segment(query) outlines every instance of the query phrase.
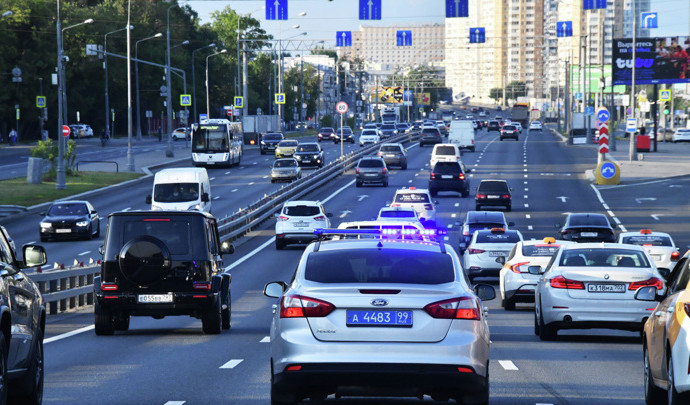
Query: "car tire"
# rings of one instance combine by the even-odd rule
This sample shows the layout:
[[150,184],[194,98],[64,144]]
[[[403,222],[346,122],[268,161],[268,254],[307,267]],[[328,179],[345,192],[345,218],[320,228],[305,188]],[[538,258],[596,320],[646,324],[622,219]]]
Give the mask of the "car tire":
[[293,400],[292,401],[283,399],[285,396],[289,396],[289,394],[285,394],[279,393],[275,386],[273,374],[271,371],[271,376],[270,405],[295,405],[297,402]]
[[475,211],[479,211],[481,210],[481,206],[480,205],[476,205],[475,207]]
[[515,309],[515,301],[507,298],[503,300],[503,308],[507,311],[514,311]]
[[277,239],[276,238],[275,244],[276,250],[280,250],[284,249],[285,245],[284,241]]
[[506,207],[506,211],[509,212],[513,211],[512,210],[512,205],[511,207],[510,205]]
[[94,235],[93,230],[93,224],[90,224],[89,227],[88,232],[85,238],[86,240],[90,240],[93,239]]
[[124,315],[121,317],[117,317],[113,318],[113,329],[117,331],[126,331],[129,329],[130,321],[130,316],[128,315]]
[[40,236],[40,241],[46,243],[44,242],[48,242],[48,238],[44,236]]
[[202,315],[202,329],[204,334],[220,334],[222,327],[221,305],[221,301],[220,296],[214,300],[214,304],[205,312]]
[[540,332],[538,320],[536,313],[536,311],[535,309],[534,316],[534,334],[535,336],[539,336],[540,334]]
[[666,399],[667,393],[662,389],[654,385],[649,362],[649,357],[646,340],[643,343],[643,359],[644,365],[643,367],[645,403],[648,405],[663,403]]
[[362,182],[358,181],[357,180],[355,184],[356,186],[357,187],[362,187]]
[[[231,325],[231,296],[230,287],[231,286],[227,285],[227,293],[225,294],[226,298],[226,309],[222,309],[221,318],[222,316],[222,330],[226,330],[230,329]],[[224,278],[223,285],[227,283]]]
[[[29,367],[19,381],[15,381],[17,385],[10,390],[8,390],[9,402],[13,403],[31,405],[39,405],[42,403],[44,382],[44,362],[43,339],[43,330],[39,327],[36,332],[33,349],[31,355]],[[4,403],[0,398],[0,402]]]
[[435,190],[429,189],[429,193],[431,197],[436,197],[438,192]]
[[690,399],[690,393],[686,392],[682,393],[677,392],[674,381],[675,381],[673,369],[673,360],[671,355],[669,352],[669,356],[667,366],[668,379],[667,402],[668,405],[676,405],[687,404]]
[[96,335],[101,336],[106,336],[114,334],[113,317],[111,311],[102,307],[96,298],[94,305],[94,328]]
[[383,187],[388,187],[389,183],[388,184],[388,180],[387,180],[383,182]]
[[99,219],[98,223],[95,236],[96,238],[100,238],[100,221]]
[[260,149],[260,153],[261,155],[265,155],[266,152],[264,150]]
[[539,325],[539,334],[540,340],[545,341],[552,341],[556,339],[557,335],[558,328],[552,325],[545,324],[543,319],[543,315],[540,310]]
[[402,171],[403,170],[407,170],[407,163],[405,163],[405,164],[401,166]]

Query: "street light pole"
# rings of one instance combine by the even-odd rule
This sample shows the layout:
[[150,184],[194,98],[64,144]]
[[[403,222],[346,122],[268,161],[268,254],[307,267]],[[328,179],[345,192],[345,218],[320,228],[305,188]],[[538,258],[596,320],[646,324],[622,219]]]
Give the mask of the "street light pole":
[[141,128],[141,123],[140,116],[141,110],[140,99],[139,82],[138,67],[139,63],[138,52],[138,47],[139,43],[148,40],[162,37],[162,33],[156,33],[155,35],[136,41],[135,46],[135,82],[136,104],[136,115],[137,121],[136,125],[137,129],[137,140],[141,141],[142,137]]
[[[128,171],[133,172],[135,171],[135,165],[132,147],[132,110],[131,77],[131,30],[127,30],[127,97],[128,103],[127,114],[128,124],[127,131],[128,137],[127,160]],[[127,21],[127,26],[130,26],[131,16],[131,0],[128,0]]]
[[[103,51],[104,59],[105,81],[105,113],[106,117],[105,124],[105,130],[106,134],[110,135],[110,115],[108,81],[107,46],[107,36],[116,32],[123,31],[127,29],[127,27],[109,32],[104,35],[104,53]],[[129,29],[132,30],[135,26],[129,26]]]
[[213,53],[213,54],[207,56],[206,59],[206,78],[205,82],[206,86],[206,100],[207,114],[207,118],[211,118],[210,115],[210,108],[209,87],[208,62],[209,58],[213,56],[226,53],[227,51],[226,49],[222,49],[221,51]]
[[[630,103],[629,103],[631,111],[630,117],[635,117],[635,82],[636,50],[636,21],[637,17],[636,12],[635,1],[633,0],[632,3],[632,14],[633,18],[632,25],[632,65],[631,84]],[[629,161],[632,162],[635,158],[636,147],[635,142],[635,132],[630,133],[629,152]]]
[[170,59],[171,57],[170,34],[170,10],[184,3],[182,2],[171,5],[167,10],[167,41],[166,64],[166,85],[167,89],[166,94],[166,101],[167,123],[168,147],[166,151],[166,157],[174,157],[174,152],[171,133],[172,133],[172,99],[171,95],[172,91],[171,84],[171,71],[170,73],[171,63]]
[[215,42],[200,48],[198,48],[192,51],[192,73],[193,101],[194,123],[198,119],[197,110],[196,94],[195,75],[195,67],[194,58],[197,51],[211,47],[215,47]]

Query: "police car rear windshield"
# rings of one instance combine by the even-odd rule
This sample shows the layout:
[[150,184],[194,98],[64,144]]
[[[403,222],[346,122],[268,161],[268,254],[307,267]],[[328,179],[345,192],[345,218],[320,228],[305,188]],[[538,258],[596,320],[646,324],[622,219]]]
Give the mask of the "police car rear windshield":
[[550,257],[557,252],[561,245],[553,244],[540,244],[538,245],[523,245],[522,250],[522,256],[529,256]]
[[369,284],[413,284],[434,285],[447,283],[455,281],[455,274],[452,261],[449,255],[431,251],[394,249],[384,249],[371,248],[354,250],[346,249],[331,251],[322,251],[310,253],[306,263],[305,279],[309,281],[329,284],[346,283]]
[[490,231],[478,231],[476,243],[515,243],[520,241],[520,237],[516,231],[506,231],[502,233],[493,233]]
[[666,236],[644,235],[636,235],[634,236],[626,236],[622,238],[622,243],[627,244],[641,245],[648,246],[663,246],[672,247],[673,245],[670,238]]
[[429,199],[427,193],[400,193],[395,195],[395,198],[394,202],[401,203],[429,203]]

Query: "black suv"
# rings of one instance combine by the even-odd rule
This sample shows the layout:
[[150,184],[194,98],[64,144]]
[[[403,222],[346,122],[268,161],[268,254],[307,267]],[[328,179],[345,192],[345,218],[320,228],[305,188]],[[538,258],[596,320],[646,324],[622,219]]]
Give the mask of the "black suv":
[[478,230],[497,228],[507,229],[515,225],[513,222],[507,222],[503,212],[495,211],[468,211],[464,221],[462,224],[462,234],[460,238],[460,244],[461,252],[470,243],[473,233]]
[[487,128],[487,132],[496,131],[496,132],[500,132],[501,128],[499,122],[495,120],[490,120],[492,121],[488,121]]
[[284,137],[282,133],[266,133],[261,136],[260,145],[260,152],[262,155],[269,152],[273,153],[276,149],[277,145],[280,141],[284,140]]
[[465,175],[472,170],[464,169],[459,162],[437,162],[431,172],[428,188],[431,196],[435,197],[439,191],[454,191],[460,193],[464,197],[469,196],[470,190],[470,185],[469,178]]
[[140,211],[112,213],[109,217],[102,253],[101,275],[94,279],[95,306],[95,334],[100,335],[110,335],[117,330],[124,331],[128,329],[130,316],[151,316],[157,319],[173,315],[187,315],[201,319],[204,333],[217,334],[230,327],[230,274],[224,273],[222,255],[233,253],[234,249],[230,244],[220,242],[216,221],[210,214],[193,211]]
[[511,190],[505,180],[482,180],[479,185],[476,192],[475,201],[476,206],[475,210],[480,211],[482,207],[504,207],[507,211],[511,211]]
[[316,166],[320,168],[324,165],[324,153],[321,147],[318,143],[300,143],[297,148],[293,156],[297,161],[300,166]]
[[516,140],[517,141],[519,141],[519,131],[517,127],[513,125],[505,125],[500,129],[499,136],[499,140],[502,141],[503,139],[512,138]]
[[590,213],[572,213],[568,215],[564,226],[559,230],[558,239],[566,240],[576,242],[616,242],[616,236],[612,225],[604,214]]
[[39,288],[27,275],[23,273],[22,269],[44,265],[47,261],[45,250],[40,246],[27,244],[22,247],[24,261],[19,261],[9,235],[4,228],[0,227],[0,333],[0,399],[0,403],[4,404],[7,396],[15,403],[24,404],[41,404],[43,395],[43,377],[44,371],[43,340],[45,327],[46,311]]

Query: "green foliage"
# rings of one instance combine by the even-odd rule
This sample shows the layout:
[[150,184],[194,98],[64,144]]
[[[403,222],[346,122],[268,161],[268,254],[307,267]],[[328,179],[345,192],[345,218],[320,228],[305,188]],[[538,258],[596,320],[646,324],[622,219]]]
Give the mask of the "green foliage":
[[333,127],[333,117],[330,115],[326,115],[321,118],[321,127]]
[[[31,149],[31,156],[43,159],[49,161],[51,164],[51,168],[46,177],[49,178],[54,178],[57,170],[58,148],[58,143],[53,141],[52,139],[48,139],[45,141],[38,141],[38,145]],[[75,172],[76,162],[76,142],[73,140],[69,140],[64,154],[65,160],[65,170],[66,174],[71,175]]]
[[490,98],[495,100],[498,103],[499,100],[502,99],[503,95],[503,89],[501,88],[493,88],[490,90],[490,94],[489,96]]
[[506,98],[515,100],[519,97],[523,97],[527,95],[527,90],[526,83],[521,81],[511,81],[506,87]]

